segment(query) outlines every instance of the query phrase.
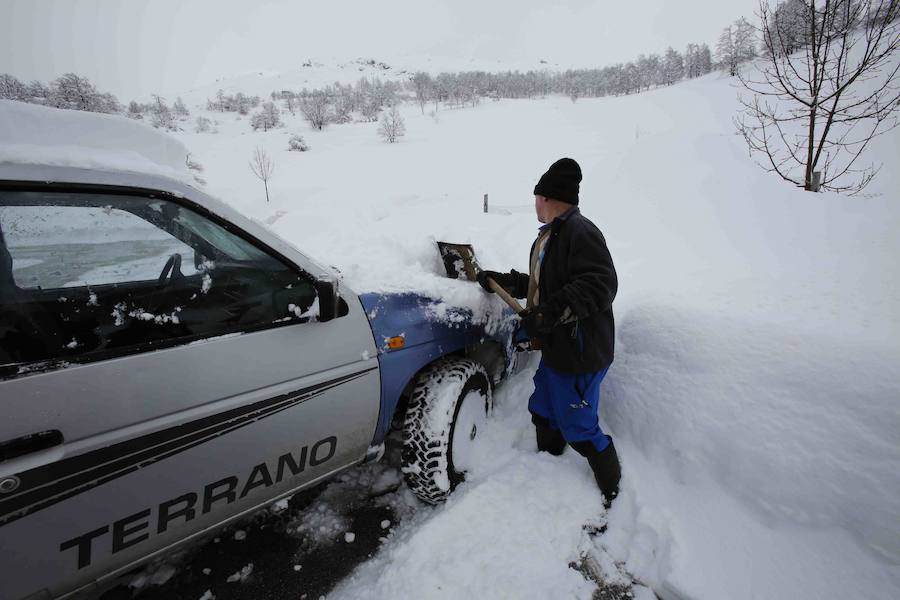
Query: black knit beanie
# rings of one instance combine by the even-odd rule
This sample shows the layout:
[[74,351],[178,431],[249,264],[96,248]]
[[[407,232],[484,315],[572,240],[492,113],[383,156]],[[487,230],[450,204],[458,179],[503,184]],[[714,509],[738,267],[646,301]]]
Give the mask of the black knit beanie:
[[579,201],[579,185],[582,179],[582,173],[580,167],[576,161],[570,158],[562,158],[553,163],[547,171],[541,177],[534,189],[534,194],[576,205]]

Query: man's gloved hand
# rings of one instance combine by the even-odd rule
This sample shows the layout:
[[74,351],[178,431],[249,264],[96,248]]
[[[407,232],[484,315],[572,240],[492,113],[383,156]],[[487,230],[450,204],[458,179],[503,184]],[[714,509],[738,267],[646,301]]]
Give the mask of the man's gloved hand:
[[492,279],[500,285],[500,279],[503,278],[504,274],[494,271],[486,270],[481,270],[476,276],[476,280],[484,290],[490,293],[494,293],[494,290],[489,286],[488,279]]
[[557,323],[560,316],[558,311],[550,304],[536,306],[526,309],[519,313],[521,320],[521,326],[527,334],[529,338],[539,338],[549,333]]
[[483,270],[478,273],[475,280],[480,284],[483,289],[490,293],[494,293],[488,282],[488,278],[492,279],[509,292],[513,293],[517,281],[520,274],[514,270],[508,273],[504,273],[487,270]]

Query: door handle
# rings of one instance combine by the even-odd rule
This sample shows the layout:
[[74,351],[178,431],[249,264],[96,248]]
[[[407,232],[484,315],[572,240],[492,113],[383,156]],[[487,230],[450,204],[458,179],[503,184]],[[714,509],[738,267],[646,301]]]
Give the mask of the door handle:
[[39,432],[23,436],[10,440],[0,442],[0,462],[8,460],[62,444],[64,440],[63,434],[58,430],[53,429]]

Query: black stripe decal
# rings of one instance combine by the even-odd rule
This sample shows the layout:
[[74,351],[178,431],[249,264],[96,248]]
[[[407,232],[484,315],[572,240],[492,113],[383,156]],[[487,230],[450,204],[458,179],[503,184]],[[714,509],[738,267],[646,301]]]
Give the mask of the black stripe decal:
[[309,400],[327,391],[373,371],[375,367],[369,369],[210,416],[55,462],[18,474],[20,481],[19,491],[0,500],[0,522],[1,526],[137,470],[185,451],[220,436],[231,432]]

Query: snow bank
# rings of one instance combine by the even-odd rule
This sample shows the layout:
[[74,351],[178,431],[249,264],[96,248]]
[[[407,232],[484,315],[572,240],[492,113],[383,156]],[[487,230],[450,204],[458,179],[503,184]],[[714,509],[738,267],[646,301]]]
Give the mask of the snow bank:
[[0,99],[0,163],[39,164],[51,164],[61,166],[149,173],[191,182],[191,177],[185,163],[187,152],[183,144],[171,136],[138,122],[119,116],[58,109]]
[[694,309],[647,305],[633,308],[620,324],[618,360],[608,381],[604,417],[619,438],[626,475],[626,492],[613,508],[607,544],[632,572],[640,573],[650,585],[683,597],[743,597],[742,588],[756,597],[836,597],[861,594],[873,598],[898,585],[898,569],[886,566],[900,561],[900,495],[900,447],[897,443],[900,420],[897,404],[900,356],[897,346],[856,339],[846,340],[834,331],[810,330],[762,320],[740,319]]

